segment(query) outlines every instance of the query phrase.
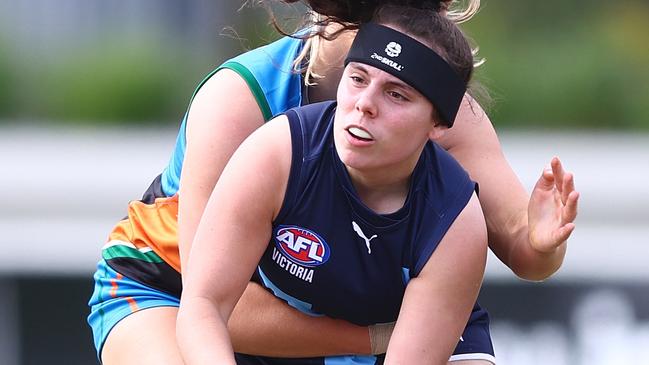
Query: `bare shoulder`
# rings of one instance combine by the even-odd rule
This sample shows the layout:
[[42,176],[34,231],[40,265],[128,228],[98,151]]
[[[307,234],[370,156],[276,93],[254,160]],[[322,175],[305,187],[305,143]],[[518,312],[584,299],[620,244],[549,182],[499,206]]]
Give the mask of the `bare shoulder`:
[[256,160],[255,164],[274,173],[283,171],[288,172],[291,161],[291,134],[288,119],[285,115],[279,115],[263,125],[252,133],[242,144],[239,150],[244,150],[240,153],[247,155],[249,159]]
[[286,143],[290,143],[291,139],[290,128],[287,115],[281,114],[267,122],[260,128],[255,131],[250,137],[255,139],[257,143],[261,143],[264,145],[274,146],[278,148],[286,147]]
[[476,193],[474,192],[466,205],[454,222],[449,231],[449,238],[457,241],[456,244],[468,247],[474,246],[477,242],[477,247],[486,247],[487,242],[486,237],[486,225],[481,205]]
[[439,275],[447,275],[439,271],[448,270],[460,272],[468,275],[469,273],[476,274],[475,279],[480,280],[482,276],[482,270],[486,260],[487,242],[487,229],[477,196],[474,192],[470,200],[451,226],[436,249],[434,253],[423,267],[419,277],[435,281]]
[[233,101],[243,94],[247,94],[254,98],[252,93],[243,77],[233,70],[226,68],[224,68],[219,70],[205,82],[198,92],[195,99],[202,97],[219,95],[224,96],[228,96]]
[[256,189],[265,191],[264,196],[272,201],[271,205],[274,209],[273,218],[277,214],[281,206],[288,182],[292,162],[290,125],[286,116],[280,115],[253,132],[241,145],[233,156],[226,169],[238,169],[247,171],[240,176],[246,176],[245,180],[252,180]]
[[225,127],[234,126],[248,133],[262,125],[264,121],[264,117],[255,97],[244,79],[234,71],[227,69],[221,69],[208,79],[196,94],[189,109],[188,124],[188,129],[199,129],[199,134],[204,132],[203,128],[210,130],[218,125]]

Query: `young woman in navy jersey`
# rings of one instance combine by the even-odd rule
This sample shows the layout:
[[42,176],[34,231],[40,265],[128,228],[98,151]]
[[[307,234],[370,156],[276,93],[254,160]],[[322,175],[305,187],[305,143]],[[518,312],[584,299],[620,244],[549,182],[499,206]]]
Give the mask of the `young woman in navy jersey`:
[[347,57],[345,70],[338,89],[337,102],[318,103],[290,110],[253,133],[237,150],[223,172],[207,204],[192,246],[178,318],[178,341],[186,363],[290,364],[293,360],[244,356],[235,359],[226,324],[251,275],[256,271],[263,285],[295,308],[311,315],[326,315],[365,326],[397,321],[385,356],[318,358],[304,359],[304,363],[377,364],[445,364],[454,352],[472,313],[481,312],[474,304],[480,287],[486,259],[487,233],[474,182],[454,159],[430,140],[439,139],[455,120],[473,70],[472,50],[457,27],[449,19],[427,10],[384,5],[375,16],[376,21],[362,25]]
[[[93,308],[90,319],[98,351],[105,365],[137,360],[141,363],[181,363],[173,333],[181,286],[180,271],[185,262],[195,230],[210,193],[230,155],[243,139],[272,116],[298,105],[334,98],[336,84],[340,78],[342,61],[355,32],[346,30],[329,42],[318,36],[306,40],[285,38],[273,44],[226,62],[202,82],[183,121],[176,149],[168,167],[154,182],[143,198],[130,204],[128,218],[117,225],[109,237],[95,278],[97,286],[91,302]],[[552,162],[552,170],[545,170],[530,199],[504,158],[491,123],[478,105],[467,96],[461,107],[454,127],[436,142],[455,156],[481,186],[480,200],[486,217],[491,249],[520,276],[529,279],[543,279],[558,269],[565,252],[565,241],[574,227],[577,194],[572,183],[572,175],[564,172],[557,159]],[[357,326],[344,321],[322,317],[314,318],[295,311],[252,282],[239,303],[230,321],[230,329],[236,350],[248,353],[289,356],[380,352],[388,338],[390,326]],[[379,3],[389,2],[436,9],[444,13],[450,1],[406,1],[367,1],[362,9],[344,9],[357,2],[321,1],[305,1],[322,13],[318,19],[339,20],[352,27],[366,20]],[[471,17],[480,1],[471,1],[466,11],[448,10],[448,17],[457,20]],[[311,56],[300,64],[308,69],[305,77],[292,71],[294,61],[304,54]],[[341,28],[334,24],[318,27],[320,31],[330,33]],[[324,77],[310,77],[317,85],[306,86],[305,81],[313,74]],[[291,345],[303,339],[301,346]]]

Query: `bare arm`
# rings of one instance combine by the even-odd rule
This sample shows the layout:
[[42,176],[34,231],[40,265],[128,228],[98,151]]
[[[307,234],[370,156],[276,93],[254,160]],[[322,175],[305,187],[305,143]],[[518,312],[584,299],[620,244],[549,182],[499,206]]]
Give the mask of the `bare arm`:
[[187,142],[180,183],[179,196],[179,247],[182,269],[186,267],[191,245],[202,214],[212,191],[227,162],[243,140],[264,123],[263,115],[245,81],[233,71],[225,69],[219,71],[207,81],[194,98],[189,112],[186,130],[186,138]]
[[290,168],[290,154],[286,154],[281,141],[291,140],[288,124],[283,116],[264,126],[250,136],[235,153],[225,169],[208,202],[192,246],[177,323],[177,336],[180,349],[187,364],[227,363],[234,364],[233,351],[227,330],[227,322],[234,308],[268,243],[272,227],[272,221],[281,207]]
[[[529,280],[542,280],[553,274],[561,266],[566,250],[566,241],[574,228],[573,222],[576,216],[578,194],[575,190],[571,174],[565,173],[560,165],[553,164],[552,178],[548,180],[548,174],[544,175],[545,184],[537,184],[534,189],[532,200],[504,156],[497,135],[488,117],[476,102],[467,97],[463,102],[455,124],[438,143],[448,150],[480,185],[480,200],[487,224],[489,245],[498,258],[520,277]],[[550,205],[553,209],[552,214],[560,213],[560,219],[551,216],[549,210]],[[560,200],[554,201],[554,192],[559,192]],[[529,212],[545,212],[543,215]]]
[[408,283],[395,329],[389,344],[385,364],[446,364],[458,342],[467,322],[481,285],[485,265],[487,248],[485,223],[477,198],[475,194],[453,224],[418,276]]
[[[216,73],[198,92],[190,109],[186,131],[187,143],[180,185],[179,214],[179,247],[183,272],[187,268],[190,246],[209,197],[225,165],[241,142],[264,123],[262,114],[250,90],[244,80],[233,71],[225,69]],[[367,327],[359,327],[347,322],[323,317],[310,317],[300,313],[259,286],[250,283],[228,324],[234,347],[238,352],[269,356],[302,357],[352,353],[367,354],[371,351]],[[305,345],[298,347],[288,345],[301,341]]]
[[[357,354],[370,354],[371,351],[367,327],[358,326],[345,321],[326,317],[315,317],[304,314],[290,307],[283,301],[275,297],[259,285],[251,282],[236,306],[228,323],[228,327],[235,351],[244,353],[280,357],[314,357],[328,355]],[[297,342],[301,346],[294,346]]]

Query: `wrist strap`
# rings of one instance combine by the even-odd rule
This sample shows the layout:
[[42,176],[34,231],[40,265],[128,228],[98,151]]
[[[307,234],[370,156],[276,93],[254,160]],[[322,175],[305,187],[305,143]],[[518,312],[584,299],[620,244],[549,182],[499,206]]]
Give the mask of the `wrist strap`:
[[371,349],[371,353],[374,355],[386,353],[390,338],[394,328],[395,322],[385,323],[373,325],[369,326],[369,333]]

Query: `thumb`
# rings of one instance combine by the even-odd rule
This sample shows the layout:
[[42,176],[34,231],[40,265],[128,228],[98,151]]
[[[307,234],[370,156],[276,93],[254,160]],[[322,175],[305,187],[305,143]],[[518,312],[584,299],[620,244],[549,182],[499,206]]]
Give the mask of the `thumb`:
[[551,167],[547,166],[543,171],[541,175],[536,183],[534,188],[535,190],[540,189],[546,191],[551,191],[554,187],[554,175],[552,171]]

